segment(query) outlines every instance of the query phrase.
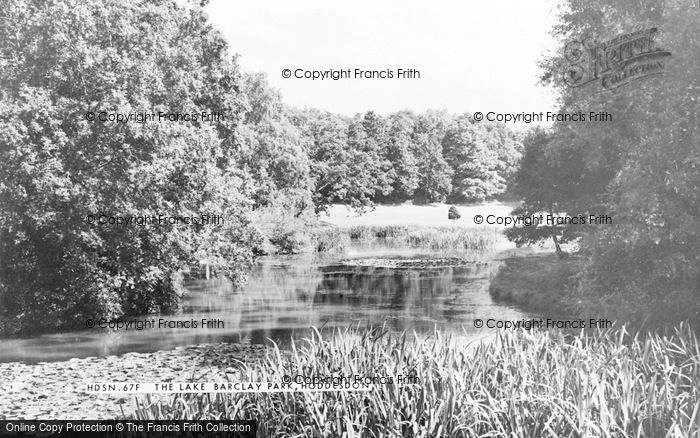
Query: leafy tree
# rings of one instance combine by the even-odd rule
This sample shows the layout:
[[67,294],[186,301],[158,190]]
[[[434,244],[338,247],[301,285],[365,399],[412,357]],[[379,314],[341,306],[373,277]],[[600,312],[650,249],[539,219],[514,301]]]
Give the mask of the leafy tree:
[[[614,23],[621,27],[633,21],[645,21],[647,26],[658,26],[662,33],[656,44],[674,55],[664,75],[635,82],[617,92],[616,107],[625,106],[627,113],[619,121],[619,128],[608,133],[611,137],[620,132],[625,133],[622,163],[608,187],[607,205],[615,218],[613,225],[602,229],[586,245],[593,255],[585,278],[590,289],[599,294],[621,291],[631,294],[640,294],[659,310],[663,306],[674,306],[670,311],[678,315],[697,319],[700,276],[700,169],[700,102],[697,97],[700,89],[699,60],[700,40],[697,30],[700,11],[685,4],[676,4],[658,1],[647,1],[639,11],[630,1],[603,22],[603,26]],[[578,10],[584,20],[590,13],[590,7],[586,6]],[[612,137],[611,142],[619,141],[619,137]],[[593,134],[585,132],[587,139]]]
[[[241,87],[247,104],[243,124],[236,139],[239,156],[239,165],[244,171],[248,188],[254,199],[256,207],[267,205],[276,192],[287,189],[311,191],[310,163],[308,153],[308,141],[299,130],[289,119],[278,93],[270,88],[263,74],[246,75],[243,78]],[[309,202],[308,209],[313,206]]]
[[348,205],[355,209],[360,210],[373,205],[376,188],[376,180],[372,173],[373,165],[371,156],[351,146],[348,140],[349,122],[338,116],[327,112],[312,109],[293,112],[292,120],[308,140],[311,176],[314,187],[312,191],[313,202],[317,212],[325,211],[331,203],[340,203]]
[[452,183],[454,200],[480,201],[492,198],[506,190],[504,177],[498,172],[501,167],[497,150],[499,143],[490,135],[485,123],[476,122],[468,115],[463,115],[456,119],[454,123],[447,131],[442,141],[443,151],[447,161],[454,171]]
[[246,191],[254,201],[253,224],[262,239],[261,246],[254,248],[258,254],[285,253],[296,253],[311,247],[309,232],[317,223],[312,192],[314,187],[311,171],[312,163],[309,157],[310,140],[295,123],[295,113],[283,105],[280,94],[268,85],[265,74],[243,74],[241,88],[244,99],[244,121],[235,140],[239,154],[239,166],[245,178]]
[[490,124],[486,126],[490,133],[490,137],[494,139],[494,145],[498,160],[496,169],[498,173],[504,181],[506,185],[513,178],[519,167],[523,152],[523,145],[519,137],[503,124]]
[[[582,246],[589,258],[581,283],[581,293],[604,296],[624,296],[626,300],[650,306],[675,306],[678,316],[697,311],[697,285],[700,281],[700,225],[699,216],[700,159],[698,155],[700,103],[697,98],[700,85],[698,53],[700,49],[697,27],[700,11],[689,4],[650,0],[617,2],[614,8],[604,1],[568,0],[555,34],[560,40],[560,51],[543,64],[546,70],[544,77],[561,92],[561,112],[571,112],[584,108],[605,110],[612,114],[613,122],[596,123],[556,124],[545,152],[547,166],[572,170],[551,195],[563,210],[572,213],[600,211],[613,217],[613,224],[595,228],[583,237]],[[666,62],[665,74],[651,76],[612,90],[596,92],[596,84],[572,89],[564,82],[561,73],[568,63],[565,54],[566,42],[588,38],[604,41],[641,28],[653,28],[661,29],[654,45],[672,53],[672,58]]]
[[[326,156],[332,156],[335,163],[340,163],[340,159],[345,160],[349,173],[341,174],[331,173],[340,176],[340,181],[336,181],[331,187],[326,183],[322,187],[332,190],[334,198],[360,211],[367,207],[371,207],[377,199],[385,199],[392,191],[393,172],[390,164],[383,155],[386,149],[386,125],[384,119],[370,111],[363,117],[357,116],[348,124],[345,136],[346,142],[342,148],[333,148],[334,153]],[[326,147],[318,148],[326,142],[319,144],[320,137],[315,136],[316,151],[326,151]]]
[[415,154],[415,148],[412,142],[413,124],[414,114],[404,112],[391,114],[388,119],[388,136],[387,147],[385,157],[392,167],[394,179],[393,178],[391,200],[399,202],[405,201],[413,198],[419,183],[419,168]]
[[513,215],[534,218],[533,224],[506,229],[506,236],[518,245],[533,244],[551,238],[555,246],[557,254],[562,257],[561,243],[572,241],[581,235],[582,227],[578,225],[560,225],[546,221],[546,217],[565,212],[571,205],[572,189],[576,188],[576,174],[580,176],[582,161],[573,156],[567,156],[563,159],[556,160],[547,154],[554,136],[541,128],[535,128],[525,136],[525,152],[513,180],[512,192],[522,199],[522,204],[513,211]]
[[444,202],[452,190],[452,179],[453,171],[443,156],[441,142],[449,123],[448,117],[445,113],[429,112],[418,115],[414,123],[412,137],[413,152],[418,168],[418,184],[414,194],[414,200],[419,202]]
[[[68,0],[51,2],[24,0],[2,3],[5,20],[0,30],[0,149],[0,296],[5,314],[18,317],[33,328],[79,324],[87,318],[116,317],[125,314],[171,310],[178,305],[177,271],[206,256],[233,280],[241,281],[251,259],[255,238],[245,213],[250,207],[242,189],[240,174],[230,168],[236,158],[232,140],[241,120],[238,69],[220,35],[213,31],[200,7],[166,0],[124,3]],[[158,224],[141,226],[89,225],[85,217],[100,214],[126,216],[158,215],[187,217],[210,213],[222,215],[226,222],[220,226]],[[182,122],[112,123],[86,120],[86,112],[129,113],[142,112],[187,113],[222,112],[226,118],[216,123]]]
[[461,216],[458,210],[455,206],[451,206],[448,211],[448,219],[453,221],[453,222],[461,218]]
[[348,133],[348,142],[350,149],[363,155],[362,160],[366,166],[371,180],[375,188],[375,199],[385,199],[392,193],[392,184],[397,175],[391,163],[387,158],[387,154],[389,138],[386,120],[372,111],[368,111],[364,116],[353,121],[350,125]]

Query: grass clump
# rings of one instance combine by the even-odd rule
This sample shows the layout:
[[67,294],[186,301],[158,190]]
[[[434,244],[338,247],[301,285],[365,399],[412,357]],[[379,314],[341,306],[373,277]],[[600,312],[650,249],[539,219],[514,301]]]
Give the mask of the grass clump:
[[[481,437],[578,437],[585,436],[608,437],[630,436],[639,437],[692,436],[700,432],[700,348],[696,337],[688,325],[679,325],[672,334],[629,335],[624,329],[600,331],[568,337],[557,331],[501,331],[491,340],[469,349],[438,332],[426,339],[396,335],[384,329],[345,329],[325,338],[317,329],[311,337],[287,353],[272,348],[263,362],[245,364],[229,379],[237,381],[282,381],[283,375],[391,377],[394,383],[378,385],[370,392],[275,393],[178,395],[164,401],[143,400],[135,417],[141,419],[257,419],[259,437]],[[421,383],[397,385],[399,375],[417,376]]]
[[341,253],[345,251],[350,244],[350,240],[349,236],[337,227],[324,224],[322,224],[312,231],[314,250],[320,253]]
[[376,240],[386,240],[410,246],[427,247],[437,250],[442,249],[461,249],[482,250],[491,248],[498,238],[497,232],[492,229],[480,228],[448,227],[430,227],[399,225],[386,225],[382,226],[362,225],[344,229],[350,239],[367,241]]

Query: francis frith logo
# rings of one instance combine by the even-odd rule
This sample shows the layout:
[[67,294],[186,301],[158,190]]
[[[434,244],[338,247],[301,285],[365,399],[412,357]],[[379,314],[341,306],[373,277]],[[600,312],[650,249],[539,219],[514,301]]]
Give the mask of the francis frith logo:
[[569,62],[564,71],[564,81],[571,87],[580,87],[598,82],[603,90],[613,89],[638,79],[664,73],[666,59],[671,56],[670,52],[657,47],[656,40],[658,29],[651,27],[620,35],[612,39],[601,42],[591,39],[570,41],[565,48],[565,58]]

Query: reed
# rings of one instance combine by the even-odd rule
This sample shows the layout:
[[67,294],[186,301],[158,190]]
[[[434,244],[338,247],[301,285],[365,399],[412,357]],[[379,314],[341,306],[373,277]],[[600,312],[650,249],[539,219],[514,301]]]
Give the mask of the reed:
[[[242,381],[282,381],[283,375],[330,376],[351,375],[392,377],[394,384],[378,385],[370,392],[351,392],[181,395],[162,401],[142,399],[135,419],[257,419],[259,436],[263,437],[439,437],[579,437],[583,436],[688,437],[700,433],[700,349],[696,336],[687,325],[679,325],[672,334],[630,335],[623,329],[565,335],[560,332],[533,331],[499,332],[491,340],[469,348],[436,332],[428,338],[393,334],[387,329],[346,329],[324,334],[315,329],[310,337],[287,352],[272,347],[263,362],[243,364],[231,379]],[[398,375],[416,375],[420,384],[397,385]]]
[[498,238],[497,232],[492,229],[480,228],[469,228],[453,226],[431,227],[396,225],[377,226],[367,225],[355,226],[344,229],[351,239],[367,241],[376,240],[387,240],[411,246],[422,247],[429,247],[433,249],[468,249],[481,250],[491,248]]

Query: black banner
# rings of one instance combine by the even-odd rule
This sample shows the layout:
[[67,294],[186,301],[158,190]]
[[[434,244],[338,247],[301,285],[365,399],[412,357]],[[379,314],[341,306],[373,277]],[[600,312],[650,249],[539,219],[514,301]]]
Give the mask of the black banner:
[[252,438],[256,437],[257,422],[253,420],[152,420],[15,420],[0,420],[0,437],[57,437],[61,436],[98,437],[223,437]]

